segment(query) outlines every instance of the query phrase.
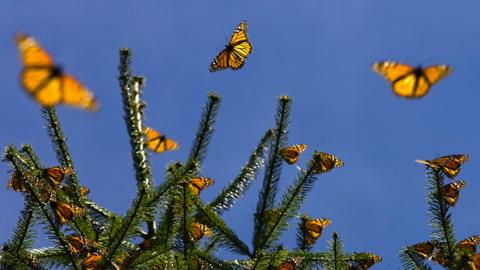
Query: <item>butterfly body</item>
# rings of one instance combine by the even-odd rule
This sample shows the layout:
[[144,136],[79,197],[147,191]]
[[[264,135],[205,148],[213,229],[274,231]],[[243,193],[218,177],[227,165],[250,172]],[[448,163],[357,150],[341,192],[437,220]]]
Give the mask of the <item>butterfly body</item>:
[[244,65],[246,60],[248,56],[251,52],[253,47],[252,46],[248,39],[247,32],[247,23],[243,20],[236,28],[231,37],[229,43],[225,47],[215,58],[211,64],[209,68],[210,72],[214,72],[225,69],[229,68],[233,70],[238,70]]
[[414,67],[409,65],[391,61],[381,61],[373,64],[372,69],[391,83],[394,93],[402,97],[410,99],[420,98],[424,96],[429,92],[430,88],[440,80],[452,72],[452,68],[447,65],[436,65],[425,67],[420,66]]

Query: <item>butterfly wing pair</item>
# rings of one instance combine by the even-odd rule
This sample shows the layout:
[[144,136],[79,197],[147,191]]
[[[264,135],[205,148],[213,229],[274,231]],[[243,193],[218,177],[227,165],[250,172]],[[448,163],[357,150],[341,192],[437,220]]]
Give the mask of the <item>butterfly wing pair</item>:
[[430,160],[416,160],[417,163],[424,164],[428,166],[433,169],[438,169],[442,170],[445,175],[452,180],[456,176],[457,176],[461,169],[461,165],[469,159],[469,156],[465,154],[456,154],[444,156]]
[[464,187],[465,183],[464,181],[458,180],[460,181],[455,181],[446,185],[442,186],[441,190],[441,194],[444,199],[448,205],[449,204],[451,206],[455,206],[459,198],[460,190]]
[[351,270],[364,270],[368,269],[375,264],[381,261],[382,259],[381,257],[373,253],[355,253],[350,261],[349,268]]
[[440,80],[452,72],[452,68],[446,65],[439,65],[429,66],[425,68],[419,67],[412,67],[412,66],[391,61],[381,61],[373,64],[373,70],[381,75],[392,84],[392,89],[396,95],[406,98],[419,98],[424,96],[429,92],[430,88]]
[[50,205],[53,211],[55,219],[57,224],[61,225],[66,223],[70,221],[76,216],[82,214],[84,211],[84,209],[74,205],[61,202],[52,201],[51,200]]
[[326,218],[312,219],[305,217],[303,218],[302,219],[302,223],[301,227],[304,235],[304,239],[305,243],[309,246],[315,244],[316,240],[321,236],[323,229],[330,225],[332,221],[331,220]]
[[313,161],[311,169],[312,169],[312,172],[316,174],[328,172],[329,171],[336,167],[340,167],[344,166],[344,162],[334,155],[322,152],[315,152],[313,156]]
[[291,165],[296,163],[298,161],[300,154],[304,152],[307,148],[307,144],[298,144],[290,146],[284,148],[280,150],[280,153],[282,157],[287,163]]
[[192,223],[190,233],[190,238],[192,242],[196,242],[205,236],[208,237],[210,237],[213,233],[212,229],[209,227],[203,224],[197,223]]
[[63,73],[62,69],[54,63],[50,56],[33,38],[19,32],[16,36],[16,43],[22,60],[23,68],[20,76],[23,88],[41,105],[45,107],[52,107],[58,104],[62,104],[82,108],[91,111],[97,111],[99,106],[92,93],[71,75]]
[[176,150],[180,147],[179,146],[175,141],[162,135],[157,131],[151,128],[147,127],[145,127],[143,131],[144,134],[147,140],[146,143],[148,148],[152,151],[157,153],[161,153],[167,151],[171,151]]
[[213,61],[210,66],[210,72],[214,72],[225,69],[230,68],[234,70],[240,69],[244,64],[248,56],[251,52],[253,47],[252,46],[248,39],[247,32],[247,23],[243,20],[236,28],[233,33],[228,44],[227,44],[225,49],[218,54]]
[[201,191],[207,187],[212,185],[214,184],[214,180],[213,179],[201,176],[199,177],[195,177],[191,178],[189,185],[191,192],[195,195],[199,195]]

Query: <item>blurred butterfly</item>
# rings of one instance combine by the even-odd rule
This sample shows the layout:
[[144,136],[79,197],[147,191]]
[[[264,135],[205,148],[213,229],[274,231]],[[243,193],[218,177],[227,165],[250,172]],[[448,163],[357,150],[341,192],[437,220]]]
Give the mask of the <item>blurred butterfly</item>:
[[424,164],[434,169],[441,169],[448,178],[452,179],[460,172],[460,168],[463,163],[469,159],[469,156],[465,154],[456,154],[452,155],[443,156],[432,160],[416,160],[417,163]]
[[441,190],[441,194],[445,201],[451,206],[455,206],[458,200],[460,191],[464,186],[466,182],[459,180],[459,181],[455,181],[446,185],[442,186]]
[[340,167],[344,166],[344,164],[342,160],[335,156],[327,153],[319,152],[316,151],[313,156],[312,171],[317,174],[322,173],[328,172],[329,171],[335,167]]
[[364,270],[368,269],[375,264],[381,261],[381,257],[373,253],[354,253],[351,259],[350,265],[350,269],[353,270]]
[[147,127],[143,129],[143,132],[147,139],[147,147],[152,151],[157,153],[161,153],[167,151],[177,150],[179,147],[177,143],[173,140],[162,135],[157,131],[151,128]]
[[84,212],[83,208],[74,205],[68,204],[61,202],[52,201],[51,200],[50,205],[53,211],[55,218],[57,224],[61,225],[73,220],[74,217],[83,213]]
[[299,157],[299,155],[305,151],[308,145],[304,144],[297,144],[295,145],[290,146],[280,149],[280,153],[283,159],[289,164],[294,164],[298,161]]
[[12,189],[17,192],[26,192],[30,190],[27,184],[18,171],[14,170],[10,178],[7,183],[7,187],[8,189]]
[[457,244],[457,248],[470,251],[470,252],[474,253],[477,251],[476,248],[479,244],[480,246],[480,235],[475,235],[465,238],[465,239],[458,242]]
[[73,173],[73,169],[68,167],[64,167],[56,166],[55,167],[47,168],[43,170],[44,177],[46,178],[48,182],[52,189],[56,188],[63,180],[65,177],[70,175]]
[[81,263],[82,269],[83,270],[94,270],[99,269],[100,263],[102,259],[102,255],[96,253],[92,253]]
[[75,254],[79,253],[84,250],[89,250],[95,245],[93,241],[89,240],[84,237],[79,235],[73,234],[74,235],[69,235],[67,238],[67,243],[70,250],[73,254]]
[[23,68],[21,75],[21,84],[30,95],[41,105],[47,107],[52,107],[58,104],[62,104],[82,108],[91,111],[96,111],[99,107],[91,92],[72,76],[64,73],[61,67],[55,64],[49,54],[37,43],[35,39],[19,32],[16,36],[16,43],[20,52]]
[[197,223],[192,223],[190,233],[190,238],[192,242],[196,242],[205,236],[208,237],[210,237],[213,233],[212,229],[207,226],[203,224]]
[[295,270],[297,265],[297,264],[293,259],[289,258],[288,258],[286,260],[279,265],[276,269],[277,270]]
[[412,251],[414,253],[424,259],[430,260],[439,247],[439,245],[438,241],[425,241],[427,242],[422,242],[408,247],[408,250]]
[[243,66],[246,60],[247,56],[251,53],[252,49],[252,44],[248,41],[247,30],[247,25],[246,21],[242,21],[236,28],[233,33],[228,44],[224,47],[227,47],[219,53],[211,64],[210,67],[210,72],[215,72],[219,70],[223,70],[229,68],[233,70],[237,70]]
[[326,218],[312,219],[302,215],[301,220],[300,227],[302,231],[304,238],[304,242],[309,246],[313,245],[321,235],[323,230],[324,229],[331,224],[331,220]]
[[210,178],[199,176],[201,177],[194,177],[190,179],[189,186],[191,190],[191,192],[195,195],[199,195],[202,190],[209,186],[210,186],[214,184],[214,180]]
[[[62,191],[68,195],[71,196],[73,195],[75,191],[74,191],[73,187],[67,186],[61,186]],[[79,191],[81,196],[85,196],[90,193],[90,192],[89,188],[82,186],[81,186]]]
[[391,61],[381,61],[373,64],[373,70],[381,75],[391,83],[393,91],[399,96],[406,98],[418,98],[422,97],[428,93],[431,86],[438,82],[438,81],[452,72],[452,68],[446,65],[436,65],[423,68],[420,66],[416,67]]

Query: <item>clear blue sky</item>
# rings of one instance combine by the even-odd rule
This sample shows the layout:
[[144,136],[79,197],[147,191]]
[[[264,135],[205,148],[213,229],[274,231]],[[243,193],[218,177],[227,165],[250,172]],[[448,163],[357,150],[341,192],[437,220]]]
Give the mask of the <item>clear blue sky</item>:
[[[98,114],[62,107],[59,112],[81,182],[91,188],[91,197],[105,207],[124,213],[134,195],[135,184],[117,79],[118,49],[126,45],[134,50],[134,71],[146,77],[147,123],[181,143],[180,151],[152,157],[156,181],[162,181],[165,166],[169,161],[186,159],[208,91],[215,90],[223,96],[223,103],[203,174],[216,179],[216,184],[201,194],[208,200],[237,174],[266,129],[273,125],[277,97],[284,93],[293,97],[290,143],[308,143],[309,150],[299,163],[304,164],[313,149],[338,154],[345,162],[345,166],[319,178],[301,210],[313,216],[330,218],[334,221],[317,243],[315,249],[324,251],[333,231],[338,231],[347,251],[370,251],[380,254],[385,260],[375,269],[399,269],[398,253],[401,247],[428,239],[430,231],[425,200],[425,170],[413,160],[455,153],[468,153],[471,157],[458,177],[468,182],[452,215],[458,239],[480,232],[478,167],[480,146],[478,122],[480,93],[479,89],[480,37],[480,2],[471,0],[459,1],[410,0],[400,1],[371,0],[235,1],[11,1],[0,2],[0,72],[2,79],[0,145],[31,143],[48,167],[57,164],[37,105],[24,93],[19,84],[20,61],[13,40],[14,31],[22,31],[34,36],[69,73],[73,74],[96,94],[102,107]],[[373,62],[386,59],[425,65],[445,63],[453,66],[454,72],[438,84],[421,100],[404,100],[394,95],[388,83],[370,70]],[[209,64],[241,20],[247,20],[253,51],[243,69],[236,72],[222,71],[213,74],[208,71]],[[248,194],[225,216],[228,224],[247,242],[251,240],[252,220],[261,181],[257,181]],[[20,194],[0,188],[0,242],[8,239],[23,204]],[[295,167],[284,166],[281,189],[294,179]],[[6,186],[8,167],[4,162],[0,167],[0,178]],[[284,238],[288,247],[294,248],[294,231]]]

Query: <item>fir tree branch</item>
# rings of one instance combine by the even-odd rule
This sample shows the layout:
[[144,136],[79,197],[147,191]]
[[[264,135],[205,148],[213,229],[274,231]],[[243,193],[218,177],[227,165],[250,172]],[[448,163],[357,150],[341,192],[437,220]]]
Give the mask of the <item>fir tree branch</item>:
[[329,243],[330,247],[328,253],[328,259],[324,262],[323,266],[325,270],[340,270],[347,269],[347,265],[345,261],[345,255],[343,251],[343,246],[337,234],[334,231],[332,238],[332,239]]
[[456,242],[454,236],[454,230],[453,225],[449,211],[449,207],[443,198],[441,189],[444,183],[443,175],[439,169],[434,169],[430,168],[428,174],[428,188],[429,192],[427,199],[429,207],[428,210],[430,217],[430,224],[432,227],[432,239],[445,243],[444,248],[441,250],[446,252],[445,257],[449,262],[452,257],[455,252]]
[[[47,122],[48,133],[52,141],[55,151],[57,155],[57,159],[63,167],[73,168],[73,172],[66,180],[69,185],[73,188],[73,199],[74,203],[84,209],[86,208],[85,199],[81,192],[81,187],[79,183],[76,171],[74,168],[73,160],[68,148],[65,136],[62,129],[54,107],[48,108],[45,107],[41,110]],[[87,212],[80,217],[75,219],[73,223],[81,235],[90,239],[96,237],[96,233],[93,227],[91,219]],[[31,148],[25,148],[26,151],[38,165],[38,159]]]
[[262,247],[263,243],[265,243],[265,212],[273,207],[280,177],[282,163],[282,159],[280,153],[280,149],[285,146],[288,138],[288,130],[289,116],[291,104],[291,99],[286,96],[280,97],[277,110],[276,125],[274,132],[274,138],[269,149],[269,158],[267,162],[263,184],[263,185],[257,205],[255,216],[253,240],[254,254],[256,254]]
[[402,249],[399,256],[402,263],[403,269],[414,270],[431,270],[431,268],[425,260],[425,259],[417,255],[406,248]]
[[294,183],[289,186],[282,197],[281,201],[278,208],[278,214],[273,216],[272,220],[264,221],[266,231],[257,247],[263,249],[269,246],[279,238],[281,232],[287,228],[288,222],[297,212],[304,200],[306,196],[313,186],[314,183],[317,178],[313,168],[314,160],[311,160],[306,171],[301,170]]
[[[196,255],[197,255],[200,262],[198,263],[205,263],[209,265],[208,269],[212,269],[227,270],[237,270],[244,269],[237,266],[224,261],[216,257],[211,254],[200,251],[196,251]],[[206,269],[204,268],[199,267],[195,269]]]
[[215,233],[212,238],[217,241],[219,241],[220,245],[225,247],[234,252],[251,257],[253,256],[248,247],[244,242],[240,240],[236,234],[228,227],[217,213],[211,209],[207,207],[206,208],[198,198],[193,201],[204,220],[208,220],[208,225],[211,225]]
[[19,152],[12,146],[8,146],[5,151],[5,159],[11,163],[13,167],[22,179],[25,179],[25,182],[31,192],[32,197],[34,201],[39,207],[45,218],[50,229],[47,233],[53,233],[53,236],[64,250],[72,266],[75,270],[79,270],[79,264],[70,251],[66,238],[61,230],[57,226],[54,218],[52,214],[48,209],[46,204],[41,198],[40,192],[37,187],[32,181],[30,177],[26,177],[25,173],[18,161],[22,159]]
[[242,169],[238,176],[226,187],[222,190],[218,196],[207,206],[220,214],[232,207],[236,200],[245,194],[255,179],[259,170],[263,164],[263,157],[267,148],[267,144],[271,141],[273,134],[273,130],[268,130],[261,139],[260,142],[250,157],[247,163]]
[[[32,255],[28,253],[25,252],[13,251],[9,245],[8,244],[3,246],[2,250],[4,255],[8,255],[8,259],[12,260],[7,264],[7,265],[16,267],[16,266],[23,265],[33,270],[48,270],[39,264],[37,259]],[[4,256],[1,258],[5,260],[7,258],[3,258]]]
[[204,108],[198,129],[197,130],[195,139],[192,145],[188,161],[186,167],[189,171],[190,170],[194,162],[197,163],[197,167],[200,167],[203,161],[206,156],[208,146],[210,142],[211,137],[214,131],[213,125],[214,125],[218,111],[220,106],[221,98],[218,94],[212,92],[208,94],[208,100]]
[[33,229],[35,225],[34,214],[35,203],[33,201],[31,197],[25,196],[25,206],[23,210],[22,210],[11,240],[9,245],[12,252],[16,252],[24,251],[29,248],[33,245],[33,241],[36,235]]

